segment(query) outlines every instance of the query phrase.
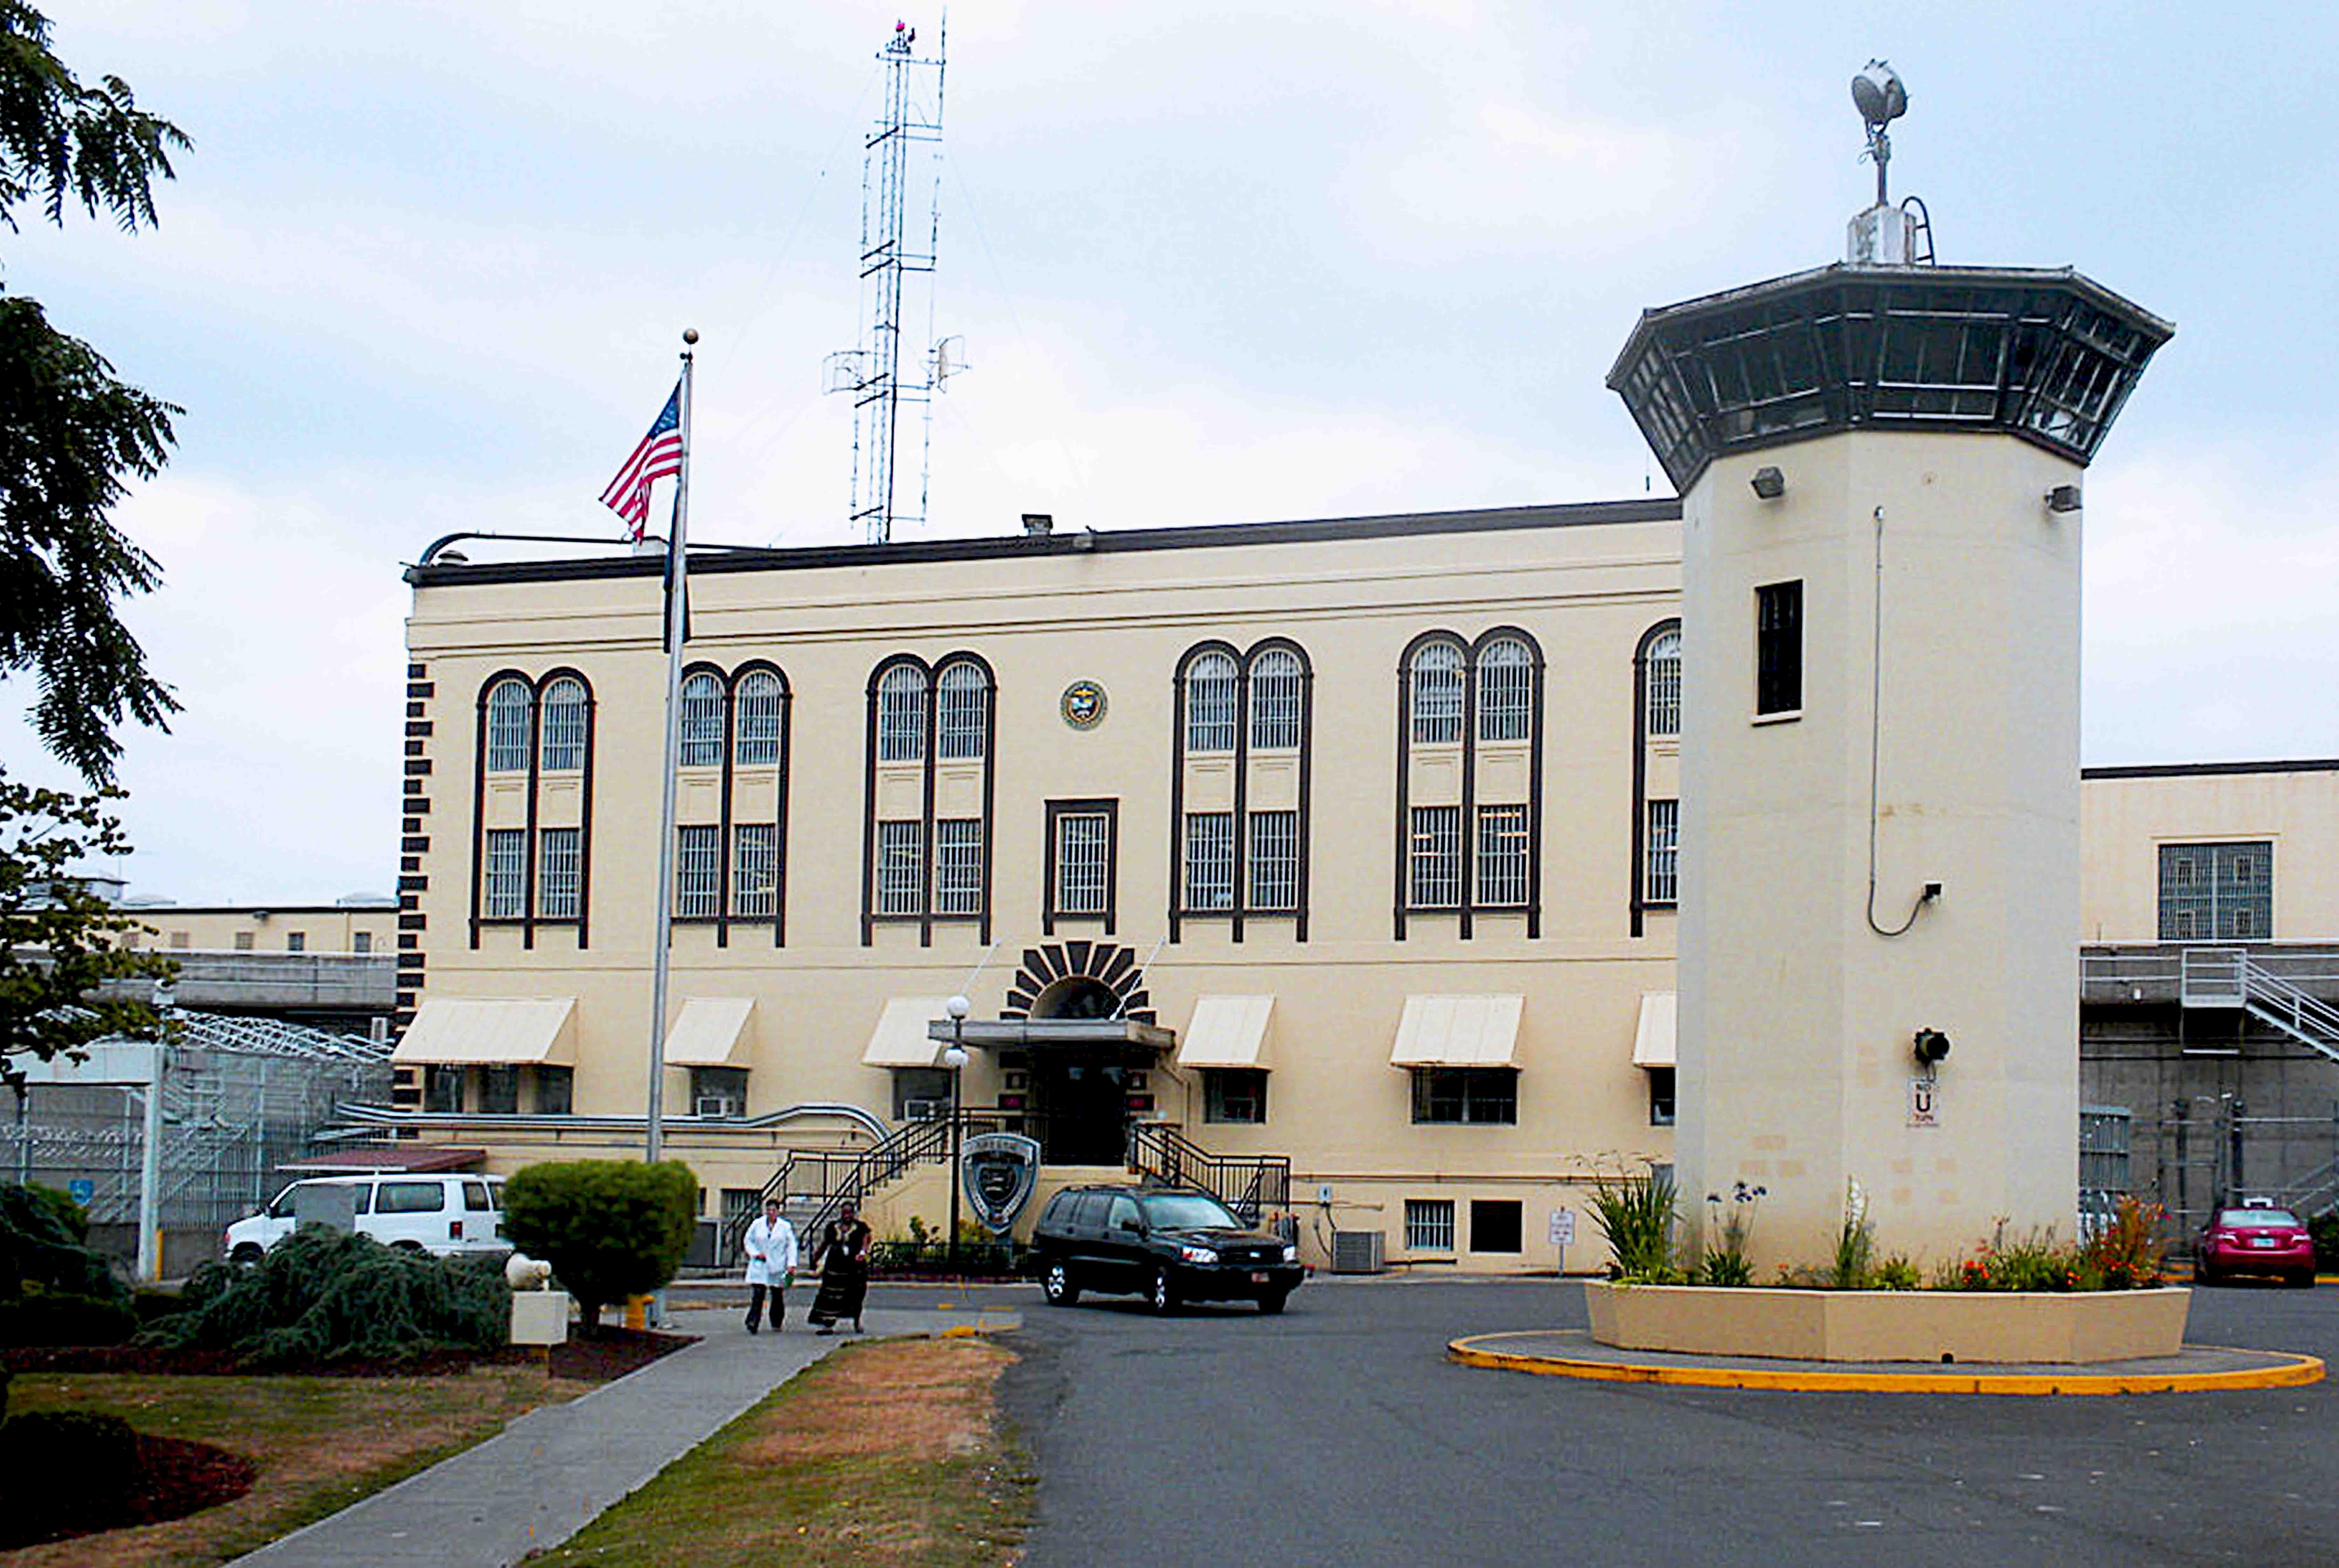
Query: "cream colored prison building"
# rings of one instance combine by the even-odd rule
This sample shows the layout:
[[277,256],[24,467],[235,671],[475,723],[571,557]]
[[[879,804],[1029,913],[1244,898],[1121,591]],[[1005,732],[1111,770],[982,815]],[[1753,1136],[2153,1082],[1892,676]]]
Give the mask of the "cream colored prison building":
[[[694,555],[680,752],[673,991],[666,1039],[668,1147],[699,1171],[708,1218],[742,1211],[790,1149],[860,1148],[948,1109],[943,998],[969,997],[962,1105],[1045,1146],[1042,1186],[1120,1176],[1128,1127],[1156,1126],[1217,1158],[1285,1157],[1305,1252],[1323,1263],[1334,1231],[1378,1232],[1389,1260],[1494,1269],[1553,1267],[1555,1212],[1583,1215],[1570,1267],[1598,1263],[1587,1181],[1671,1159],[1682,557],[1678,503],[1660,500],[1301,522]],[[666,676],[658,557],[413,567],[398,965],[401,1105],[374,1114],[400,1136],[482,1148],[498,1171],[543,1159],[637,1155],[643,1139]],[[2089,932],[2104,941],[2148,942],[2152,836],[2223,832],[2223,817],[2143,778],[2088,790]],[[880,1233],[943,1218],[947,1176],[928,1163],[874,1194]],[[2330,833],[2331,814],[2286,816],[2273,781],[2264,831]]]

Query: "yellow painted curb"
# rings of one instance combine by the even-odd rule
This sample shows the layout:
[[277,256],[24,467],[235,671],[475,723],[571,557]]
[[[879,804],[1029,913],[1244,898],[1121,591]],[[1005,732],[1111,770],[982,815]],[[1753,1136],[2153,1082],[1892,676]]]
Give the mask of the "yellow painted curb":
[[2325,1363],[2314,1356],[2288,1355],[2275,1366],[2215,1372],[2145,1374],[2062,1372],[2002,1374],[1836,1372],[1730,1366],[1678,1366],[1514,1354],[1481,1348],[1484,1340],[1500,1336],[1482,1336],[1450,1342],[1448,1356],[1461,1365],[1588,1380],[1780,1391],[2091,1395],[2262,1389],[2311,1385],[2325,1376]]

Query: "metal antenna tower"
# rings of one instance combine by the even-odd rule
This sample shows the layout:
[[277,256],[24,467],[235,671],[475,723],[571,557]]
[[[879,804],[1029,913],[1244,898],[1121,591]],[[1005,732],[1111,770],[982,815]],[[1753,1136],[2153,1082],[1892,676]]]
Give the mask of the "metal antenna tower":
[[[825,364],[824,390],[853,395],[855,413],[850,518],[873,543],[888,542],[897,523],[923,523],[925,515],[932,399],[950,375],[964,368],[955,340],[933,341],[933,275],[938,235],[946,19],[932,58],[917,55],[915,29],[900,21],[878,58],[885,68],[884,109],[865,143],[860,259],[862,339],[857,348],[831,354]],[[925,407],[916,509],[897,504],[899,422],[904,403]],[[924,330],[905,367],[903,350],[904,320],[917,321],[922,305]],[[912,208],[923,202],[924,248],[914,248]]]

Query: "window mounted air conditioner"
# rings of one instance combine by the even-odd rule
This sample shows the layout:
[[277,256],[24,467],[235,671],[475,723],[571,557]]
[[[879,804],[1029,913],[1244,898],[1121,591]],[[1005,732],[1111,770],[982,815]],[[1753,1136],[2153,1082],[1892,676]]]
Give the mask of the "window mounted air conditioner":
[[903,1121],[928,1121],[947,1119],[949,1113],[949,1102],[943,1100],[913,1100],[903,1101]]
[[696,1099],[696,1115],[702,1119],[716,1119],[736,1118],[744,1115],[744,1103],[732,1096],[717,1095],[701,1095]]

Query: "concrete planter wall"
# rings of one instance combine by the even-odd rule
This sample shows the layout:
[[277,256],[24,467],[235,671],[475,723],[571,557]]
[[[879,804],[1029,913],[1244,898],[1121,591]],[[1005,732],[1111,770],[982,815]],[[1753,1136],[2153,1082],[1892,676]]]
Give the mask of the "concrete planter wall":
[[1840,1291],[1594,1284],[1585,1287],[1594,1339],[1623,1348],[1841,1362],[2089,1363],[2176,1355],[2182,1345],[2191,1292],[2181,1288],[2074,1294],[1918,1291]]

